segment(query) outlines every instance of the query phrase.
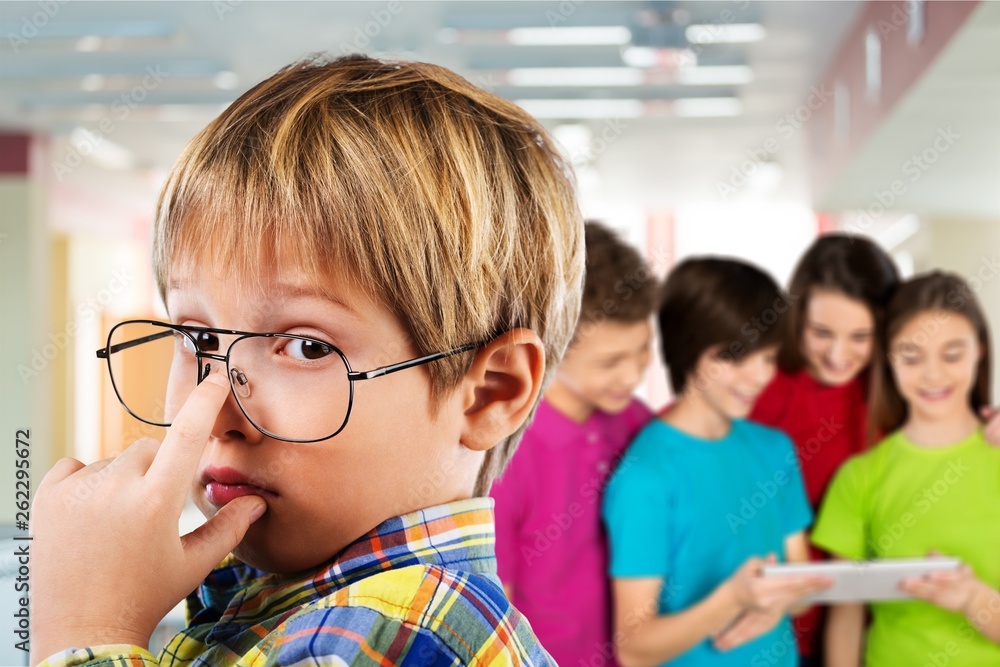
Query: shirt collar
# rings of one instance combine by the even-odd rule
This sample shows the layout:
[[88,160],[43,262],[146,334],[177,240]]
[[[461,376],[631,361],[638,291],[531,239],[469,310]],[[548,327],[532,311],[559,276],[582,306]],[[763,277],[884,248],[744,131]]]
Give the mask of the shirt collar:
[[480,497],[443,504],[388,519],[348,546],[330,561],[314,569],[293,574],[270,574],[251,567],[230,556],[206,578],[200,588],[196,608],[191,610],[193,623],[208,622],[218,623],[212,634],[230,634],[246,623],[254,623],[328,595],[340,588],[383,571],[419,564],[440,566],[453,570],[496,575],[493,498]]

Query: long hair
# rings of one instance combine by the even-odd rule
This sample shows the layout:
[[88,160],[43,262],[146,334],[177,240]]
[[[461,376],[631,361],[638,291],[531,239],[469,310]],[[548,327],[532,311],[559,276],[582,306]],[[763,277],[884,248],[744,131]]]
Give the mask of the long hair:
[[828,234],[817,239],[804,254],[795,268],[789,287],[789,298],[792,304],[785,322],[784,338],[779,357],[779,365],[784,372],[793,373],[802,370],[807,365],[802,350],[802,339],[809,299],[813,290],[819,288],[835,291],[865,304],[872,314],[876,332],[881,328],[885,308],[900,279],[898,272],[891,258],[871,240],[860,236],[843,234]]
[[987,321],[979,304],[967,282],[959,276],[951,273],[935,271],[912,279],[902,284],[890,302],[886,314],[884,333],[879,337],[873,367],[870,406],[870,436],[879,433],[887,434],[900,428],[908,417],[908,408],[897,386],[889,360],[889,348],[903,327],[914,317],[922,312],[937,311],[959,315],[967,319],[975,330],[982,352],[977,368],[976,376],[969,398],[971,407],[978,416],[982,407],[990,405],[990,339]]

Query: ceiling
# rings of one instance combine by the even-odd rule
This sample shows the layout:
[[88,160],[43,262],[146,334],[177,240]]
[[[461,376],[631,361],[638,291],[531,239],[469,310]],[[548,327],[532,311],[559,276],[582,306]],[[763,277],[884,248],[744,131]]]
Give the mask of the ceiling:
[[819,205],[830,210],[864,210],[877,203],[876,193],[887,191],[895,180],[905,187],[890,208],[914,211],[922,215],[974,219],[1000,219],[1000,2],[982,2],[965,24],[846,168],[832,189],[819,200]]
[[[118,234],[147,224],[157,186],[186,142],[240,92],[285,64],[316,51],[381,53],[443,64],[503,96],[529,104],[540,99],[637,100],[638,117],[619,110],[593,119],[545,118],[545,125],[584,142],[574,153],[583,188],[601,192],[604,199],[649,207],[723,201],[719,188],[748,153],[773,135],[783,115],[800,104],[827,64],[862,3],[850,1],[752,2],[582,2],[259,2],[220,0],[213,2],[0,2],[0,88],[0,127],[33,130],[49,137],[47,175],[58,195],[54,225],[71,230]],[[649,51],[626,51],[629,46],[654,47],[660,65],[640,72],[641,85],[528,86],[519,68],[589,67],[622,69],[625,60]],[[527,45],[511,43],[510,28],[619,26],[629,29],[629,44],[581,45]],[[797,133],[784,138],[775,157],[785,176],[766,193],[770,199],[786,202],[810,203],[803,138]],[[692,24],[723,25],[762,24],[765,38],[747,44],[691,44],[684,28]],[[676,62],[690,65],[693,52],[698,68],[727,67],[716,71],[752,81],[717,85],[686,85],[678,81]],[[692,98],[737,101],[737,116],[683,117],[678,99]],[[89,142],[102,144],[101,149],[80,159]]]

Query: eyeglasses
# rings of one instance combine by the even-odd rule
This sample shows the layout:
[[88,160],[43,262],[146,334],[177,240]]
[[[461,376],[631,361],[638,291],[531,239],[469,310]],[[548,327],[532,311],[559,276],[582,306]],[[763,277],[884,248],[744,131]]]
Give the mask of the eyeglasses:
[[[280,333],[262,333],[178,325],[150,320],[128,320],[112,327],[105,347],[96,351],[96,357],[106,359],[112,384],[120,403],[133,417],[153,426],[166,427],[189,395],[210,374],[213,362],[224,363],[232,391],[243,414],[254,427],[268,437],[289,442],[306,443],[330,439],[345,429],[353,406],[355,382],[377,378],[480,347],[483,343],[474,343],[366,371],[353,371],[345,355],[332,344],[311,337]],[[223,351],[221,337],[235,337]]]

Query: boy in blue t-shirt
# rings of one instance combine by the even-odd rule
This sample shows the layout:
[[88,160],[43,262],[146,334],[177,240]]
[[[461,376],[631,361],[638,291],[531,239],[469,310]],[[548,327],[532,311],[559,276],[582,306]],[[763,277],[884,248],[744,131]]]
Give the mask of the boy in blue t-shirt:
[[615,622],[615,640],[621,661],[691,666],[798,665],[797,648],[788,613],[798,613],[802,598],[830,584],[826,577],[762,578],[761,567],[771,561],[807,561],[805,530],[812,518],[792,444],[781,432],[743,420],[774,373],[779,328],[774,323],[781,305],[779,289],[768,276],[752,266],[733,260],[707,258],[684,261],[668,277],[659,316],[662,350],[678,400],[639,434],[609,483],[602,511],[610,538]]

